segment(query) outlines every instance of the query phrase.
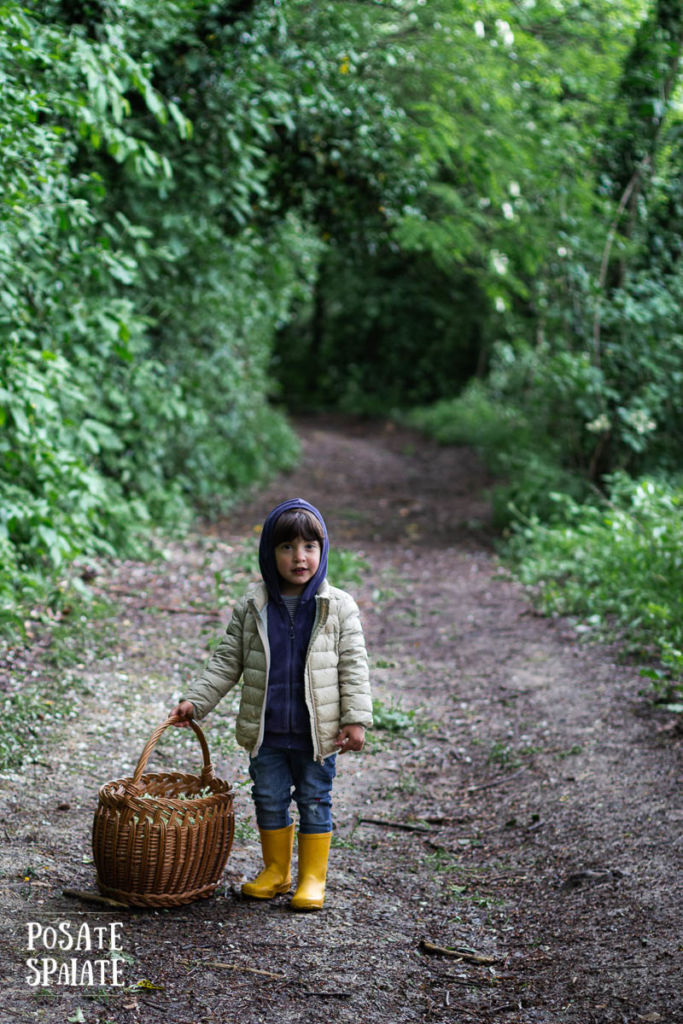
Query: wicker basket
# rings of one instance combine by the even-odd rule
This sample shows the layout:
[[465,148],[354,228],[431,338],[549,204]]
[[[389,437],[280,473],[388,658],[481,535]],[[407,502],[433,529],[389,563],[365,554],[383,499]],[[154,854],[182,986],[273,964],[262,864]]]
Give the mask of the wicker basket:
[[99,889],[105,895],[133,906],[161,908],[173,907],[212,895],[221,877],[231,848],[234,829],[233,794],[231,785],[215,776],[204,734],[196,723],[190,722],[202,748],[203,765],[200,776],[176,772],[144,774],[148,759],[160,736],[176,719],[168,719],[155,729],[142,752],[133,777],[111,781],[101,787],[93,824],[92,845]]

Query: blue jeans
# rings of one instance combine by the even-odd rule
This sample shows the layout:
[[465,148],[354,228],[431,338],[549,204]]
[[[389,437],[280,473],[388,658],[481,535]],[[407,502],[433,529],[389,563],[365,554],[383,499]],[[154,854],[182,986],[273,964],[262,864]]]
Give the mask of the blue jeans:
[[336,754],[326,758],[322,764],[314,760],[311,754],[300,751],[262,747],[256,757],[250,758],[249,772],[253,782],[252,795],[255,803],[257,822],[260,829],[273,830],[289,826],[292,822],[289,810],[292,798],[296,802],[299,814],[299,832],[305,834],[318,834],[332,831],[331,802],[332,783],[336,773]]

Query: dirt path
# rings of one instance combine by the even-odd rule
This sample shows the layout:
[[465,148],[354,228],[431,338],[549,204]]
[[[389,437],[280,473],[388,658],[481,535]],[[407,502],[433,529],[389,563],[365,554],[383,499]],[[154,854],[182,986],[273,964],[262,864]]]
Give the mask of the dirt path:
[[[487,1024],[672,1024],[683,1019],[680,922],[681,897],[680,742],[644,704],[636,671],[618,665],[611,650],[581,645],[569,622],[535,617],[519,588],[499,575],[486,540],[485,477],[468,452],[437,448],[396,428],[312,420],[301,424],[302,465],[208,532],[171,547],[166,560],[153,568],[126,563],[97,585],[118,593],[121,608],[114,633],[93,622],[88,653],[67,672],[68,724],[44,722],[55,734],[36,765],[1,777],[4,839],[0,860],[2,903],[0,1022],[241,1022],[483,1022]],[[259,864],[243,754],[233,746],[227,710],[207,720],[207,736],[220,773],[235,782],[238,829],[224,884],[214,899],[171,911],[111,911],[62,896],[63,887],[95,888],[88,836],[99,783],[131,772],[146,738],[206,655],[206,643],[224,627],[210,612],[225,594],[225,565],[252,557],[242,543],[276,500],[302,494],[325,511],[333,544],[363,554],[370,567],[355,591],[363,613],[382,721],[396,728],[373,731],[365,754],[340,758],[327,903],[321,915],[294,915],[285,896],[264,904],[240,899],[239,882]],[[27,949],[28,922],[57,927],[70,920],[74,929],[120,921],[124,986],[113,989],[28,984],[27,957],[56,955]],[[160,762],[192,770],[195,739],[176,732],[158,747]],[[464,951],[460,958],[429,950],[425,944]]]

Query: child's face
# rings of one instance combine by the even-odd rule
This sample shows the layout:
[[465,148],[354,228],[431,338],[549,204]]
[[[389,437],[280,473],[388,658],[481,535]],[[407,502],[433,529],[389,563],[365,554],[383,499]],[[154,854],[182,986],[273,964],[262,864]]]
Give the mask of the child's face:
[[289,596],[300,594],[319,568],[321,553],[320,544],[315,540],[311,541],[298,537],[292,540],[281,543],[275,549],[275,558],[277,570],[281,578],[281,593]]

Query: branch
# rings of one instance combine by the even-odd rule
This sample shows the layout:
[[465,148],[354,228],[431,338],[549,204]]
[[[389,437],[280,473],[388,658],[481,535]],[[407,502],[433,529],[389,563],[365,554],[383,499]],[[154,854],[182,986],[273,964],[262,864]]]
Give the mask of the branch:
[[111,898],[93,892],[70,889],[63,889],[63,895],[102,905],[125,909],[130,909],[129,905]]
[[461,960],[480,965],[491,965],[501,962],[502,958],[487,956],[465,948],[449,948],[436,945],[423,938],[420,942],[419,948],[428,953],[435,955],[441,955],[456,959]]
[[637,185],[641,180],[644,169],[650,165],[650,157],[646,156],[636,169],[625,189],[620,200],[616,214],[608,231],[602,257],[598,282],[599,292],[593,330],[593,345],[595,366],[600,367],[600,335],[602,294],[605,286],[609,264],[610,256],[618,225]]
[[389,820],[362,817],[357,820],[359,824],[367,824],[413,832],[430,833],[434,830],[427,826],[416,824],[415,825]]
[[467,787],[466,793],[472,793],[490,789],[506,783],[522,774],[526,770],[526,766],[525,766],[510,774],[502,776],[488,783]]

